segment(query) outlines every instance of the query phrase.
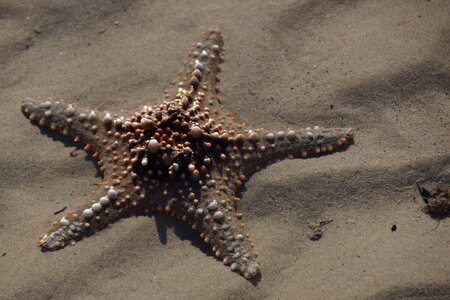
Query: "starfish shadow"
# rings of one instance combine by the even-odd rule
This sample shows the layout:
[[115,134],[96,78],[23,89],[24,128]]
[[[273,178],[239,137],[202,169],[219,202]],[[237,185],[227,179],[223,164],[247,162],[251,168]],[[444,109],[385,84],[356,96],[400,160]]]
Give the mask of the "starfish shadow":
[[450,294],[450,285],[446,284],[424,283],[418,283],[406,286],[394,286],[382,291],[381,291],[370,297],[364,298],[367,300],[373,300],[382,299],[386,300],[393,299],[408,299],[412,298],[429,299],[448,299],[444,296]]
[[[76,149],[72,151],[70,155],[75,156],[79,155],[74,153],[80,150],[85,154],[85,159],[88,161],[92,162],[96,169],[96,172],[95,177],[98,177],[103,178],[103,176],[99,168],[97,161],[91,154],[84,151],[83,150],[81,145],[72,141],[72,140],[68,135],[67,137],[55,132],[50,129],[46,127],[40,126],[35,126],[38,127],[41,133],[47,136],[53,140],[53,141],[57,141],[62,143],[67,147],[75,148]],[[35,121],[31,121],[33,125],[37,125],[39,124]]]
[[[313,153],[309,155],[307,159],[310,160],[312,159],[334,154],[344,152],[351,146],[355,143],[354,139],[352,139],[348,141],[348,143],[333,151],[334,152],[327,153],[323,153],[317,154]],[[246,185],[244,184],[239,187],[236,192],[236,197],[241,198],[242,198],[246,190]],[[273,164],[266,164],[268,165],[264,165],[261,169],[262,170],[266,169],[272,165]],[[246,179],[248,180],[252,179],[250,178],[255,174],[250,174],[250,176]],[[295,160],[304,160],[300,158],[299,158],[295,158]],[[235,203],[235,208],[237,208],[236,205]]]
[[188,228],[183,222],[173,218],[164,215],[159,213],[150,213],[146,215],[151,218],[152,216],[154,219],[158,234],[159,239],[162,245],[167,245],[167,232],[169,228],[173,229],[175,234],[182,240],[189,240],[193,246],[200,249],[203,253],[209,256],[214,256],[212,251],[208,245],[202,241],[198,234],[196,234],[193,230]]

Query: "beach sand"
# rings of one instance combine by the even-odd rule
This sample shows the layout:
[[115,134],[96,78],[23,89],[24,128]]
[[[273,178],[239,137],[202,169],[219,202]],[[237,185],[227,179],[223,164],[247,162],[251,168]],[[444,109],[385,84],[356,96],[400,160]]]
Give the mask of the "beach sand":
[[[0,115],[1,133],[0,162],[0,299],[450,299],[450,219],[434,220],[422,211],[424,205],[415,183],[450,182],[450,5],[448,1],[182,1],[27,1],[3,0],[0,4]],[[36,243],[37,236],[44,233],[56,218],[53,212],[85,202],[101,181],[95,165],[84,153],[71,144],[65,144],[32,124],[20,112],[21,101],[28,96],[62,98],[85,107],[132,112],[140,106],[158,98],[176,77],[191,45],[203,30],[219,26],[225,37],[225,61],[222,66],[220,92],[223,103],[241,122],[273,130],[320,125],[324,127],[354,127],[356,142],[345,151],[324,157],[281,161],[263,170],[249,179],[239,208],[261,258],[262,278],[255,285],[222,265],[191,228],[164,216],[131,218],[118,222],[108,229],[61,251],[42,253]],[[330,220],[320,241],[310,241],[308,224],[319,220]],[[156,228],[155,219],[165,228]]]

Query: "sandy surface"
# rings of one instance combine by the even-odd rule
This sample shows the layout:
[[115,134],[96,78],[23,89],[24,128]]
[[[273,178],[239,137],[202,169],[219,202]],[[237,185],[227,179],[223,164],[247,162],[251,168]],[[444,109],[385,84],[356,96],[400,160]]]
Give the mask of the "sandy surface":
[[[1,0],[0,5],[0,120],[1,127],[0,168],[0,299],[200,299],[450,299],[450,218],[438,222],[424,214],[415,183],[450,179],[450,5],[448,1],[272,1],[149,1],[29,1]],[[267,128],[280,129],[311,126],[352,126],[356,132],[356,142],[347,151],[325,157],[303,160],[286,160],[259,172],[249,181],[240,208],[261,256],[262,276],[259,284],[253,285],[221,264],[195,234],[182,224],[162,216],[133,218],[119,222],[110,229],[56,253],[42,253],[36,245],[36,237],[44,232],[55,218],[53,212],[83,202],[100,181],[95,165],[79,150],[76,157],[69,156],[75,147],[56,141],[31,124],[20,112],[20,103],[25,96],[63,98],[87,107],[112,110],[133,109],[159,96],[178,72],[190,46],[202,30],[219,25],[225,34],[226,56],[222,74],[221,93],[224,104],[242,121]],[[307,239],[308,223],[318,219],[333,219],[322,238],[315,242]],[[167,225],[167,237],[157,233],[155,217]]]

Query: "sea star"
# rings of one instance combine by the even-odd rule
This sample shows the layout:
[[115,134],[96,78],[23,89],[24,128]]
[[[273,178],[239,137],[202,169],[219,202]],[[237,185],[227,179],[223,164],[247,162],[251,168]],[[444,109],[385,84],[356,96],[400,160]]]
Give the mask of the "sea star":
[[155,106],[146,106],[129,117],[123,117],[112,113],[83,109],[73,104],[66,104],[62,101],[37,101],[26,98],[22,105],[22,111],[30,119],[78,142],[97,159],[99,168],[103,175],[102,188],[85,204],[54,223],[50,230],[39,238],[39,245],[44,249],[57,250],[86,237],[120,219],[132,215],[140,215],[155,211],[179,218],[199,231],[204,241],[210,244],[215,255],[233,270],[250,279],[260,274],[260,266],[253,245],[240,222],[241,214],[236,211],[237,194],[241,186],[254,173],[270,164],[286,158],[304,158],[332,152],[349,143],[353,138],[352,128],[321,129],[317,127],[298,130],[270,131],[249,128],[234,121],[233,117],[224,110],[217,95],[219,65],[223,60],[223,37],[219,30],[208,30],[193,47],[173,89],[165,91],[165,99]]

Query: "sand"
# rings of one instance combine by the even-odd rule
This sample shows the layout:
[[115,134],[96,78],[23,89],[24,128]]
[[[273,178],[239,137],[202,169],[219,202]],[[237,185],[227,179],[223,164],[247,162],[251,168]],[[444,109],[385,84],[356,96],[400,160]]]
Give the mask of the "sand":
[[[188,1],[27,1],[3,0],[0,4],[0,117],[2,145],[0,149],[0,299],[396,299],[450,299],[450,218],[438,221],[424,214],[416,183],[450,182],[450,5],[448,1]],[[71,157],[74,145],[67,145],[30,123],[20,112],[20,103],[25,96],[62,98],[87,107],[117,111],[134,109],[157,98],[175,77],[191,45],[202,31],[217,25],[224,31],[226,51],[221,77],[221,94],[224,105],[242,122],[271,129],[299,128],[309,126],[350,126],[356,130],[355,143],[346,151],[329,156],[304,160],[287,160],[273,165],[251,177],[239,207],[261,257],[262,278],[254,285],[222,265],[194,232],[181,223],[162,216],[131,218],[115,224],[112,228],[58,252],[42,253],[36,245],[36,237],[44,232],[55,218],[54,212],[84,202],[101,181],[95,165],[80,149]],[[308,223],[331,218],[321,239],[317,241],[308,240]],[[165,226],[156,228],[155,219]]]

